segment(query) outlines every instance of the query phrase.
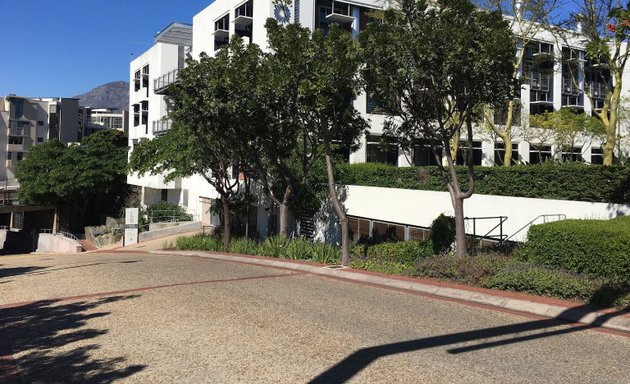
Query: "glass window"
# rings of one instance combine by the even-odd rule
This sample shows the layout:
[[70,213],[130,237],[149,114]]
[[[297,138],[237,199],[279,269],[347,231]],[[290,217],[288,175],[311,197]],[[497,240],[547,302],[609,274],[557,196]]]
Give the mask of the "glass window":
[[603,164],[603,155],[602,148],[592,148],[591,151],[591,163],[594,164]]
[[[482,141],[473,141],[472,154],[472,159],[473,165],[481,165],[483,156],[482,149]],[[460,141],[460,143],[457,151],[457,155],[456,164],[459,165],[467,165],[466,159],[467,155],[468,143],[465,141]]]
[[536,164],[551,161],[552,159],[552,155],[551,146],[547,145],[538,145],[532,144],[530,147],[530,164]]
[[366,161],[369,163],[382,163],[394,166],[398,166],[398,147],[391,138],[373,135],[368,135],[367,140],[367,157]]
[[[502,142],[495,142],[495,146],[494,165],[504,165],[505,149],[505,144]],[[519,156],[518,155],[518,143],[512,143],[512,164],[517,164]]]
[[[415,166],[431,166],[438,165],[431,147],[428,143],[424,143],[414,148],[414,157],[413,162]],[[437,146],[436,150],[441,158],[442,156],[442,148]]]

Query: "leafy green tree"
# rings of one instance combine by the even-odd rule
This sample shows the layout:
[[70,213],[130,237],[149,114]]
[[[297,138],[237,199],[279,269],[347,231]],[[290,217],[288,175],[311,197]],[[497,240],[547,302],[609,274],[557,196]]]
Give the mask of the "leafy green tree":
[[[385,11],[380,22],[373,23],[360,35],[365,63],[363,75],[368,93],[391,117],[386,120],[384,131],[395,138],[404,150],[411,151],[418,139],[425,139],[431,144],[441,174],[450,194],[456,218],[456,243],[458,258],[465,255],[466,245],[463,203],[474,192],[474,171],[472,161],[472,131],[473,111],[482,104],[495,105],[511,98],[514,87],[513,75],[515,55],[514,36],[500,12],[479,11],[467,0],[440,0],[430,3],[424,0],[399,0],[396,6]],[[468,190],[463,191],[460,185],[450,150],[450,141],[456,132],[464,127],[467,135]],[[436,149],[442,146],[449,167],[444,167]]]
[[309,173],[316,162],[321,156],[320,144],[317,136],[310,130],[309,121],[311,106],[305,103],[302,84],[309,73],[314,57],[310,30],[303,28],[296,24],[282,26],[270,18],[266,24],[270,52],[264,56],[260,70],[257,84],[251,84],[256,90],[260,124],[251,127],[257,130],[251,136],[248,164],[252,174],[262,186],[265,193],[279,208],[279,236],[286,236],[288,231],[289,213],[290,207],[298,203],[302,195],[308,187]]
[[168,117],[172,120],[172,128],[163,135],[140,143],[134,148],[130,160],[130,170],[142,174],[166,174],[166,180],[199,174],[218,192],[223,208],[223,244],[226,251],[229,246],[231,221],[231,205],[245,199],[242,186],[238,179],[233,177],[233,167],[237,172],[246,170],[249,144],[254,139],[249,135],[257,130],[252,126],[260,123],[256,112],[254,95],[251,88],[252,84],[256,84],[262,54],[256,45],[244,45],[240,38],[235,37],[213,57],[202,54],[199,60],[188,60],[186,68],[180,71],[177,84],[169,87],[172,109]]
[[62,204],[68,204],[80,213],[83,222],[70,224],[77,229],[86,225],[98,223],[101,214],[116,212],[126,197],[129,191],[126,181],[127,143],[126,135],[116,130],[104,130],[85,137],[80,145],[67,146],[55,139],[33,147],[26,158],[18,164],[17,177],[20,184],[19,199],[26,204],[53,204],[58,207]]
[[[509,1],[495,0],[477,0],[473,2],[483,10],[497,11],[509,17],[505,19],[510,23],[510,29],[515,32],[516,37],[517,53],[512,72],[517,88],[523,76],[522,72],[527,44],[531,43],[540,32],[550,28],[550,16],[557,7],[557,0],[513,0]],[[518,95],[497,104],[495,108],[489,105],[484,106],[484,123],[488,129],[502,139],[505,148],[503,162],[503,166],[508,167],[512,165],[513,152],[512,147],[512,139],[521,104]],[[495,114],[499,114],[501,118],[496,120],[502,123],[495,123]]]
[[578,141],[587,142],[605,138],[606,134],[605,127],[599,118],[586,115],[582,113],[577,113],[573,110],[569,108],[561,108],[560,110],[552,112],[548,112],[538,115],[532,115],[530,118],[530,123],[542,130],[548,130],[554,139],[555,143],[564,151],[568,151],[575,147]]
[[[630,33],[630,5],[623,6],[621,0],[582,0],[576,2],[576,11],[572,12],[566,24],[570,26],[579,26],[580,33],[578,34],[569,29],[555,29],[556,35],[566,42],[578,40],[586,47],[586,57],[590,62],[590,69],[593,70],[591,81],[585,82],[584,93],[590,100],[594,109],[593,114],[602,120],[606,133],[606,137],[603,148],[603,165],[612,165],[617,137],[617,132],[622,104],[621,92],[623,85],[623,76],[630,53],[630,46],[628,40]],[[601,108],[596,108],[595,94],[601,91],[605,94]],[[572,74],[576,83],[578,75],[585,76],[585,66],[580,66],[578,71]],[[599,84],[604,84],[604,90],[594,88]]]

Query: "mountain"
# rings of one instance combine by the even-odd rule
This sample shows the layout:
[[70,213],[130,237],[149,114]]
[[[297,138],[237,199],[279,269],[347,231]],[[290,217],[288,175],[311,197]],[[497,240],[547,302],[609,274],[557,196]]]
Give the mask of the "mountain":
[[88,106],[94,108],[107,108],[123,110],[128,110],[129,106],[129,83],[124,81],[117,81],[98,86],[87,92],[74,97],[81,99],[79,102],[81,106]]

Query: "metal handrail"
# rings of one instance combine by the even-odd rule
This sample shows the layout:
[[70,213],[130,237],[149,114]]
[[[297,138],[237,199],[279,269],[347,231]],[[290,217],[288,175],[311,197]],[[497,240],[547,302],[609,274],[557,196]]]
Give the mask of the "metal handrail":
[[543,223],[548,223],[547,218],[550,217],[555,217],[559,219],[557,221],[566,219],[566,215],[564,214],[544,214],[536,217],[532,220],[519,229],[510,236],[505,239],[504,241],[508,241],[511,239],[520,232],[534,224],[535,221],[541,218],[543,218],[544,219]]
[[[80,239],[71,233],[63,231],[57,231],[56,234],[57,235],[68,238],[74,240],[78,242],[79,240]],[[51,229],[42,229],[41,228],[40,233],[53,234],[53,230]]]
[[[490,216],[488,217],[465,217],[463,220],[468,221],[472,220],[473,226],[473,237],[477,238],[478,237],[484,239],[499,239],[499,241],[504,242],[504,237],[508,236],[503,234],[503,223],[509,218],[506,216]],[[489,230],[486,234],[482,236],[478,236],[476,233],[476,220],[493,220],[498,218],[499,223]],[[499,228],[499,235],[490,235],[495,229]]]

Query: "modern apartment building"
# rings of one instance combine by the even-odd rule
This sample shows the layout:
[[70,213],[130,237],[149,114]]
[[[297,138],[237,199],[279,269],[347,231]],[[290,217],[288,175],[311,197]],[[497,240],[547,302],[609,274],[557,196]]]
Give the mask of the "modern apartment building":
[[[130,127],[130,144],[132,148],[139,141],[152,138],[170,128],[170,122],[164,119],[168,111],[167,85],[177,80],[177,72],[183,67],[186,54],[198,59],[202,51],[211,56],[236,35],[267,50],[267,36],[264,24],[269,17],[284,23],[298,23],[311,29],[320,28],[325,30],[333,23],[340,25],[355,36],[368,25],[370,10],[382,7],[384,2],[380,0],[347,1],[313,0],[296,0],[286,6],[271,0],[217,0],[193,17],[192,26],[173,23],[156,36],[154,45],[130,64],[130,111],[134,115]],[[526,46],[524,60],[519,70],[524,80],[521,88],[513,132],[514,159],[521,163],[533,164],[549,160],[561,161],[576,160],[594,163],[602,163],[601,141],[587,137],[578,137],[570,148],[562,148],[550,137],[529,126],[529,116],[566,107],[588,114],[602,106],[605,90],[611,80],[605,66],[585,60],[585,48],[576,40],[564,45],[548,33],[540,32]],[[397,166],[432,165],[435,161],[428,147],[419,146],[411,153],[405,153],[393,144],[384,146],[383,127],[386,117],[364,92],[355,101],[356,108],[370,123],[369,133],[363,137],[360,149],[349,155],[349,163],[378,162]],[[165,183],[162,176],[149,176],[141,178],[129,176],[129,183],[142,187],[143,202],[147,205],[162,199],[180,204],[209,224],[212,220],[209,209],[217,195],[205,181],[197,177]],[[490,166],[500,164],[505,148],[503,142],[480,123],[475,132],[473,147],[473,162],[477,165]],[[262,236],[273,207],[262,199],[255,221]],[[492,118],[495,124],[505,124],[505,113],[497,110]],[[585,74],[573,82],[569,75],[574,72],[579,65]],[[594,104],[583,93],[587,88],[593,94]],[[622,93],[622,97],[630,96],[627,86]],[[630,79],[626,73],[623,84],[630,84]],[[463,156],[458,156],[458,162],[463,164]]]
[[30,98],[12,95],[0,98],[0,158],[5,160],[0,167],[0,224],[16,228],[21,228],[20,223],[25,211],[37,211],[35,207],[20,207],[17,198],[17,192],[19,184],[16,178],[17,164],[28,156],[29,149],[50,139],[57,139],[64,143],[80,142],[89,123],[90,111],[79,106],[78,99],[70,98]]
[[90,121],[93,126],[92,129],[116,129],[123,132],[128,133],[129,116],[128,111],[120,111],[107,108],[90,109]]

